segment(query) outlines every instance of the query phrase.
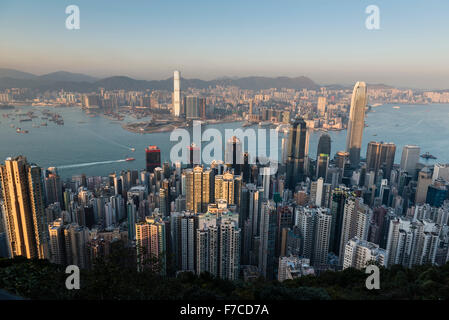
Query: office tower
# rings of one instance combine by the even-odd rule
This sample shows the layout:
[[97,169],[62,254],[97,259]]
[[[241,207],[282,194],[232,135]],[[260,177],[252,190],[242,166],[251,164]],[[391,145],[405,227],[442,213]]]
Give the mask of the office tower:
[[317,108],[318,113],[320,116],[324,116],[326,113],[326,97],[318,97]]
[[348,199],[351,195],[351,191],[347,188],[341,187],[342,188],[337,188],[332,191],[332,200],[330,205],[332,217],[331,229],[330,242],[330,247],[329,251],[337,255],[339,254],[341,239],[341,233],[343,222],[344,210],[347,197]]
[[437,208],[441,207],[446,199],[448,199],[449,194],[448,190],[448,186],[440,184],[438,184],[439,179],[438,181],[437,179],[436,182],[428,187],[426,198],[426,203],[430,204],[433,207],[437,207]]
[[418,183],[416,189],[415,202],[416,204],[425,203],[428,189],[432,182],[432,174],[429,168],[425,167],[419,172],[418,177]]
[[287,182],[286,184],[289,189],[294,190],[297,184],[298,183],[304,180],[305,168],[305,161],[308,151],[308,137],[307,124],[301,117],[293,122],[289,131],[288,139],[287,154],[287,175],[286,173]]
[[201,164],[201,160],[200,147],[199,147],[194,143],[192,143],[188,148],[188,153],[187,166],[188,168],[192,168],[197,165],[199,165]]
[[279,259],[278,275],[277,279],[280,283],[286,280],[292,280],[298,278],[302,276],[311,275],[315,274],[314,268],[310,264],[310,260],[305,258],[300,258],[294,255],[289,256],[281,257]]
[[316,176],[317,180],[319,178],[327,179],[327,174],[329,163],[329,156],[330,155],[322,153],[317,156],[316,172]]
[[331,153],[331,138],[329,134],[325,133],[320,136],[317,149],[317,156],[321,154],[327,154],[329,157]]
[[390,221],[389,231],[387,244],[388,260],[387,265],[390,266],[395,264],[399,264],[405,267],[409,268],[415,265],[430,264],[435,264],[437,250],[440,244],[440,240],[438,232],[439,227],[433,222],[422,220],[413,219],[409,217],[398,217]]
[[442,179],[447,182],[449,182],[449,164],[435,164],[434,167],[432,178],[432,182],[434,182],[438,179]]
[[413,177],[415,176],[417,165],[419,162],[420,152],[420,148],[419,146],[411,145],[407,145],[403,147],[400,168],[408,173]]
[[0,165],[0,175],[2,186],[3,203],[6,225],[6,229],[9,241],[11,256],[23,256],[29,259],[36,258],[43,259],[46,245],[45,241],[46,227],[41,222],[44,217],[43,189],[41,181],[41,169],[37,166],[28,164],[25,157],[21,156],[14,158],[7,158],[4,165]]
[[249,163],[250,161],[250,157],[248,152],[244,152],[243,156],[244,162],[242,169],[242,178],[245,183],[249,183],[251,178],[251,168]]
[[146,155],[146,171],[150,173],[152,173],[156,167],[161,167],[161,154],[160,150],[157,146],[151,145],[145,149]]
[[339,168],[344,170],[346,166],[349,162],[349,153],[344,151],[338,151],[335,156],[334,159],[335,163],[337,166]]
[[281,141],[281,162],[282,164],[286,164],[287,162],[287,149],[288,151],[287,145],[288,141],[287,138],[282,138]]
[[394,163],[395,153],[396,147],[394,143],[390,143],[376,142],[372,141],[368,143],[367,150],[366,159],[367,167],[367,171],[374,171],[375,175],[379,171],[377,170],[382,169],[384,174],[383,178],[390,180],[391,171]]
[[207,211],[207,205],[212,202],[214,197],[213,193],[214,189],[213,188],[214,178],[212,170],[209,169],[205,170],[200,166],[198,166],[193,169],[188,169],[185,171],[186,179],[186,209],[196,213],[203,212]]
[[275,245],[277,230],[277,218],[276,209],[274,201],[263,201],[262,206],[260,220],[260,238],[259,261],[258,267],[261,275],[270,280],[274,279],[274,275],[275,253]]
[[372,263],[376,263],[382,266],[386,266],[387,254],[386,250],[381,248],[376,244],[363,240],[354,237],[348,241],[345,247],[343,269],[352,267],[360,270],[365,268]]
[[179,71],[174,71],[174,83],[173,102],[173,110],[174,114],[177,118],[181,116],[181,99],[180,80],[181,76]]
[[205,103],[204,98],[202,98],[195,96],[186,96],[185,99],[186,119],[191,119],[189,120],[197,119],[201,118],[201,106],[204,106]]
[[262,169],[263,173],[262,178],[263,176],[263,181],[264,197],[266,200],[270,199],[270,190],[271,178],[270,171],[270,167],[263,167]]
[[225,163],[228,168],[234,169],[234,174],[239,175],[241,172],[241,168],[244,162],[242,147],[242,143],[236,136],[232,136],[231,138],[226,141],[225,154]]
[[369,228],[369,223],[371,218],[372,212],[368,206],[364,204],[362,198],[348,197],[345,203],[342,224],[340,244],[339,257],[339,264],[343,266],[344,258],[344,254],[346,245],[351,238],[357,237],[361,240],[367,240]]
[[350,112],[348,125],[348,129],[346,143],[346,151],[349,152],[349,158],[351,167],[357,167],[360,161],[360,154],[363,134],[364,126],[365,109],[367,102],[367,88],[365,82],[357,82],[354,87],[353,93],[352,95]]

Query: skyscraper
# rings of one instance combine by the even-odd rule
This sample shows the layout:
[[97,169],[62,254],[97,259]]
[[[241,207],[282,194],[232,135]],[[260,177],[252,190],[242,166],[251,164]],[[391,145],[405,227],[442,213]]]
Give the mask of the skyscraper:
[[233,168],[236,175],[240,174],[242,170],[241,170],[243,163],[244,157],[243,159],[242,143],[236,136],[232,136],[226,143],[225,154],[225,163],[228,167]]
[[423,203],[427,200],[426,199],[428,188],[431,185],[432,181],[432,173],[428,167],[424,167],[419,173],[418,178],[418,182],[416,190],[415,198],[415,202],[416,204]]
[[367,171],[373,171],[377,175],[378,170],[381,169],[383,170],[383,178],[390,180],[391,170],[393,166],[394,162],[396,147],[394,143],[386,143],[372,141],[368,143],[367,150],[366,158],[367,166]]
[[19,256],[23,256],[29,259],[36,258],[44,259],[44,247],[45,243],[44,234],[46,226],[41,223],[44,216],[43,189],[41,179],[41,168],[28,164],[26,158],[22,156],[14,158],[7,158],[4,165],[0,165],[0,176],[2,184],[2,192],[4,201],[4,205],[6,228],[9,240],[10,250],[12,257]]
[[320,136],[317,149],[317,156],[320,154],[327,154],[329,157],[331,153],[331,138],[329,134],[325,133]]
[[355,167],[359,164],[360,160],[360,153],[362,141],[364,126],[365,109],[367,102],[367,88],[365,82],[357,82],[354,87],[351,101],[351,105],[349,119],[347,136],[346,143],[346,151],[349,152],[349,158],[351,166]]
[[160,167],[161,167],[161,154],[160,149],[156,146],[151,145],[145,149],[146,155],[146,170],[151,173],[153,172],[155,168]]
[[178,71],[174,71],[174,83],[173,102],[173,107],[174,115],[177,117],[181,116],[181,105],[180,86],[180,72]]
[[343,265],[344,260],[344,256],[346,245],[351,238],[356,237],[361,240],[367,240],[369,228],[369,224],[372,214],[372,210],[368,206],[363,203],[363,199],[361,198],[349,197],[346,201],[344,208],[344,213],[342,223],[340,248],[339,252],[340,265]]
[[214,178],[212,170],[203,170],[202,166],[198,166],[193,169],[188,169],[185,171],[186,179],[186,209],[196,213],[203,212],[207,211],[207,206],[213,199],[213,188]]
[[416,171],[418,162],[419,162],[420,152],[420,148],[419,146],[411,145],[407,145],[403,147],[403,148],[400,167],[403,171],[404,170],[409,173],[412,177],[415,176]]
[[291,127],[289,131],[287,153],[287,184],[286,182],[288,188],[294,190],[297,183],[304,180],[305,166],[305,161],[308,150],[306,150],[308,146],[308,136],[307,125],[305,121],[301,118],[295,120]]

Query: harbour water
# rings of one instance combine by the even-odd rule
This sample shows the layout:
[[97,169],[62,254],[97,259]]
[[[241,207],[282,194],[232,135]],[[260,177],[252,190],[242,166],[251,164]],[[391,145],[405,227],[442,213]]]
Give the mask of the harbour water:
[[[90,118],[78,108],[46,108],[61,115],[64,120],[64,125],[58,125],[49,121],[47,126],[36,127],[42,122],[40,112],[45,107],[33,107],[16,107],[23,113],[33,109],[39,117],[31,121],[19,122],[19,117],[13,120],[0,116],[0,162],[9,156],[25,155],[30,163],[34,163],[42,167],[56,167],[63,178],[82,173],[89,175],[107,175],[111,172],[130,169],[143,169],[145,165],[145,147],[156,144],[161,150],[162,161],[168,161],[171,147],[177,142],[170,142],[170,132],[146,134],[131,133],[121,128],[121,122],[112,121],[100,116]],[[395,162],[400,162],[402,147],[408,144],[415,144],[421,146],[421,153],[428,152],[436,156],[436,160],[420,159],[422,163],[449,162],[449,105],[434,104],[432,105],[399,105],[401,108],[393,108],[394,105],[384,105],[372,108],[372,112],[367,114],[361,156],[365,157],[367,143],[372,140],[396,143],[397,148]],[[335,132],[329,132],[332,140],[332,158],[336,151],[345,150],[346,130]],[[241,122],[204,125],[204,129],[211,127],[221,130],[224,138],[224,130],[242,128]],[[311,134],[309,144],[309,155],[315,158],[318,140],[321,132],[316,131]],[[16,133],[17,126],[30,133]],[[14,113],[14,110],[0,110],[0,114],[7,113]],[[128,157],[134,157],[135,161],[123,161]],[[124,122],[136,120],[128,117]],[[279,132],[279,139],[284,138],[283,134]],[[281,144],[280,140],[278,144],[280,150]],[[11,128],[12,123],[16,128]],[[135,152],[130,151],[135,147]]]

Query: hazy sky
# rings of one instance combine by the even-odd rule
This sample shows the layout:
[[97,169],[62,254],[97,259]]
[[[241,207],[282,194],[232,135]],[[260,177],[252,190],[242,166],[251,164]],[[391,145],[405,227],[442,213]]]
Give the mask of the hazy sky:
[[[64,0],[46,1],[0,0],[0,67],[12,68],[40,74],[61,70],[84,73],[96,76],[125,75],[140,79],[164,79],[170,77],[174,69],[180,69],[183,77],[209,79],[225,76],[296,76],[305,75],[322,84],[336,83],[349,84],[361,79],[368,82],[427,88],[449,88],[449,0],[326,0],[303,1],[299,0],[232,0],[220,1],[170,0],[158,1]],[[81,30],[67,30],[65,8],[73,3],[80,7]],[[365,8],[373,3],[380,8],[380,30],[365,29]]]

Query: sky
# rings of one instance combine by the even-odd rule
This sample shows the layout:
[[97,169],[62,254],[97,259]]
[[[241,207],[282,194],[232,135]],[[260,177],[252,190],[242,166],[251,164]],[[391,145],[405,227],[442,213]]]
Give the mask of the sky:
[[[19,0],[0,0],[0,67],[42,74],[62,70],[100,77],[123,75],[146,80],[170,78],[174,70],[180,70],[183,77],[208,80],[223,77],[266,76],[307,76],[319,84],[352,84],[359,80],[371,83],[382,83],[405,87],[433,89],[449,88],[449,0],[309,0],[225,0],[165,0],[155,1],[57,0],[53,1]],[[80,30],[68,30],[65,26],[67,15],[64,11],[68,5],[77,5],[80,10]],[[380,30],[369,30],[364,26],[368,15],[365,10],[368,5],[377,5],[380,11]]]

